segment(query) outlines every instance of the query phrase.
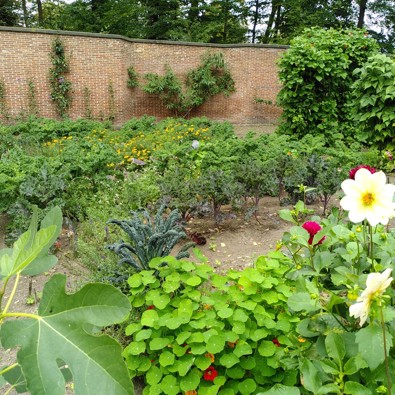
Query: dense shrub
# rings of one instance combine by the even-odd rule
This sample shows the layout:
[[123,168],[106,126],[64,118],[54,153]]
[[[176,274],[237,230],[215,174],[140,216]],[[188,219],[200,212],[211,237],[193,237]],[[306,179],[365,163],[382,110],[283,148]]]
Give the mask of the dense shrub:
[[368,60],[362,67],[355,70],[354,74],[357,79],[353,85],[354,101],[354,118],[361,126],[362,131],[358,137],[371,144],[374,144],[383,148],[389,144],[392,150],[395,146],[395,61],[391,58],[383,54],[378,54],[369,58]]
[[352,84],[358,77],[352,72],[361,66],[370,56],[378,51],[378,44],[361,30],[341,30],[306,29],[303,34],[292,41],[290,48],[280,60],[280,79],[282,83],[282,88],[277,99],[283,110],[282,122],[279,129],[283,133],[299,138],[307,134],[318,135],[324,135],[328,145],[333,144],[337,139],[346,137],[353,140],[358,140],[359,136],[350,112]]

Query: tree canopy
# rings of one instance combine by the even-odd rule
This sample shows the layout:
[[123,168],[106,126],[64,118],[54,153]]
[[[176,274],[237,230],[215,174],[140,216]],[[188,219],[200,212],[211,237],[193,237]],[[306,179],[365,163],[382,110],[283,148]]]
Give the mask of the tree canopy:
[[0,0],[0,25],[34,27],[66,30],[120,34],[133,38],[218,43],[271,43],[288,44],[306,28],[365,28],[380,44],[385,51],[393,53],[395,46],[395,0],[203,0],[52,0]]

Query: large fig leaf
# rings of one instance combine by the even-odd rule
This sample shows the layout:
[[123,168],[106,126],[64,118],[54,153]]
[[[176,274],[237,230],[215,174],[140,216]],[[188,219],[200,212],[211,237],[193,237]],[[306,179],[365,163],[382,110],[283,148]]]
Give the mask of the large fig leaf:
[[60,274],[52,277],[44,287],[42,300],[39,307],[38,315],[5,322],[0,329],[0,341],[5,348],[21,347],[16,356],[26,381],[28,390],[34,395],[63,395],[65,390],[65,381],[59,366],[65,363],[72,373],[76,395],[86,395],[108,394],[115,395],[129,395],[135,393],[125,364],[121,356],[121,346],[113,339],[106,335],[95,335],[92,329],[123,322],[130,310],[130,304],[127,297],[114,287],[104,284],[87,284],[80,291],[69,295],[65,293],[66,277]]

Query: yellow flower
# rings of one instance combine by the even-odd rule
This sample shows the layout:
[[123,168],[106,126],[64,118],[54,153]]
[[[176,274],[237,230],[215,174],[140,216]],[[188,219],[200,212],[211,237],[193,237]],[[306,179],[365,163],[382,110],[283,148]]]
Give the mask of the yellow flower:
[[367,278],[366,283],[366,288],[357,300],[357,302],[349,307],[350,315],[351,316],[356,318],[360,318],[360,326],[362,327],[366,321],[368,317],[370,310],[372,302],[377,299],[381,297],[385,291],[390,285],[393,279],[392,277],[389,277],[392,271],[392,268],[388,268],[382,273],[370,273]]
[[345,210],[349,211],[348,215],[351,222],[357,223],[362,222],[365,218],[373,227],[380,223],[384,225],[388,224],[389,218],[395,217],[395,205],[393,202],[393,196],[395,192],[395,185],[390,184],[386,184],[386,175],[381,171],[372,174],[369,170],[362,168],[355,173],[355,180],[351,179],[344,180],[341,186],[346,195],[340,201],[341,207]]

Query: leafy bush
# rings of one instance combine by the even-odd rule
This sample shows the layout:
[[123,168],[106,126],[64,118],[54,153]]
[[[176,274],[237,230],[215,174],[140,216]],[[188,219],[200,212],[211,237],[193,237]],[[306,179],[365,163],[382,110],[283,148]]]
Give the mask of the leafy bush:
[[328,146],[332,144],[338,139],[346,137],[351,140],[359,140],[359,131],[355,128],[350,109],[352,90],[352,84],[357,78],[353,71],[362,66],[369,56],[378,52],[378,46],[375,40],[368,37],[364,31],[358,30],[326,30],[313,28],[305,30],[303,34],[292,40],[290,49],[280,59],[280,79],[282,83],[282,88],[278,96],[278,101],[283,109],[282,122],[279,128],[280,132],[300,138],[307,134],[318,135],[324,135]]
[[394,141],[395,133],[395,61],[391,58],[383,54],[378,54],[369,58],[365,64],[360,68],[356,69],[354,73],[356,80],[353,86],[354,99],[355,120],[362,126],[363,132],[360,137],[369,144],[373,144],[382,148],[389,144],[391,148],[395,147]]

